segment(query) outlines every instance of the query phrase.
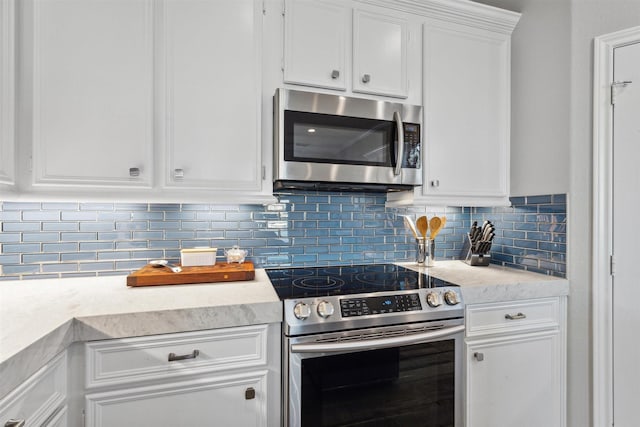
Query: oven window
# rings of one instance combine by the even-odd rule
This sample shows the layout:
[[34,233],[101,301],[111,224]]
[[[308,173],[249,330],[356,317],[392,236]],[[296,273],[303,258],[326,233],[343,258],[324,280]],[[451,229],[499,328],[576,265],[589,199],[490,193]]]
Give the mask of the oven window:
[[455,350],[454,339],[416,345],[305,359],[302,360],[302,427],[329,426],[356,426],[360,427],[379,426],[454,426]]
[[393,166],[395,161],[393,150],[395,142],[395,122],[360,118],[291,111],[285,111],[285,120],[284,151],[286,161],[363,165],[368,166]]

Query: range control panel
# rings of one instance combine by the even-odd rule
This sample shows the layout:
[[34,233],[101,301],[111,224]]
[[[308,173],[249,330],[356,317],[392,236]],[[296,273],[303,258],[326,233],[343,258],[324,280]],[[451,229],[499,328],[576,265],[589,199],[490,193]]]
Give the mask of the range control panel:
[[375,296],[363,298],[340,299],[341,314],[343,318],[398,312],[414,311],[423,309],[422,308],[418,292],[410,294],[381,296]]
[[283,329],[286,336],[292,336],[318,332],[322,332],[406,323],[459,318],[464,317],[464,304],[458,287],[448,286],[447,287],[425,288],[410,290],[362,294],[340,295],[285,299]]

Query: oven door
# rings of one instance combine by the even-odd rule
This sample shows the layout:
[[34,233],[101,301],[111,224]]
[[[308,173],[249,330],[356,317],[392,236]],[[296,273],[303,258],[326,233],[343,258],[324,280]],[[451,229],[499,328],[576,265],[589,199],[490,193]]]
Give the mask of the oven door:
[[313,427],[318,426],[406,426],[421,425],[462,427],[462,346],[464,327],[462,319],[451,320],[317,335],[285,339],[285,396],[284,413],[289,426]]

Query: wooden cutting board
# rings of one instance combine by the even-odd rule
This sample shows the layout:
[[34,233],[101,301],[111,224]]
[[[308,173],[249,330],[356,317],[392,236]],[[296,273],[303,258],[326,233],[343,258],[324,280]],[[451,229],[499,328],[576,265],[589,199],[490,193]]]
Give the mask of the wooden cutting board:
[[175,273],[167,268],[148,265],[127,276],[127,285],[132,287],[141,286],[166,285],[187,284],[252,280],[255,276],[255,271],[253,263],[248,260],[241,264],[235,263],[228,264],[223,262],[217,263],[213,266],[204,266],[182,267],[181,273]]

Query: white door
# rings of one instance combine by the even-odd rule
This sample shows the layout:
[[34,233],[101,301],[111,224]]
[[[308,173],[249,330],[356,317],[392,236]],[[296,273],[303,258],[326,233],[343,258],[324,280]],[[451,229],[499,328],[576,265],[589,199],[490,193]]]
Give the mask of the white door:
[[466,425],[470,427],[558,427],[564,425],[562,406],[562,383],[559,379],[562,371],[561,362],[562,358],[558,357],[561,345],[560,336],[556,330],[545,332],[514,335],[498,339],[472,341],[467,344],[467,400]]
[[355,9],[353,19],[353,91],[357,92],[393,96],[407,98],[407,60],[408,26],[407,20],[388,15],[381,15]]
[[242,190],[260,190],[261,182],[260,96],[261,46],[260,42],[262,9],[256,0],[227,0],[221,1],[167,0],[163,2],[162,53],[163,72],[161,80],[165,111],[163,133],[166,148],[163,169],[166,185],[170,187],[185,187],[233,191]]
[[342,4],[323,1],[290,1],[285,1],[284,54],[284,82],[288,83],[342,90],[346,90],[346,71],[350,9]]
[[133,426],[146,427],[166,426],[185,427],[215,426],[266,427],[267,421],[266,371],[256,371],[247,373],[213,377],[200,376],[187,381],[172,383],[163,382],[159,384],[90,394],[85,397],[86,411],[86,426],[91,427]]
[[22,27],[25,49],[22,53],[25,79],[32,77],[31,94],[25,96],[25,110],[33,111],[28,131],[33,142],[34,185],[63,184],[95,186],[102,185],[150,186],[152,175],[153,109],[153,24],[152,3],[146,0],[123,0],[115,1],[93,0],[29,0],[21,3]]
[[[483,29],[475,29],[456,24],[430,21],[424,25],[424,96],[424,139],[427,143],[424,150],[425,175],[422,195],[434,201],[454,202],[453,206],[476,206],[485,201],[501,204],[509,197],[509,182],[510,39],[507,35]],[[474,64],[471,71],[469,64]]]
[[640,312],[637,307],[637,302],[640,298],[640,280],[637,273],[638,255],[638,237],[635,232],[638,221],[637,213],[640,209],[640,169],[637,162],[640,157],[640,86],[640,42],[614,49],[614,81],[620,82],[613,87],[614,102],[613,177],[613,252],[616,262],[615,273],[613,277],[613,402],[614,422],[616,427],[629,427],[638,425],[638,408],[640,404],[640,395],[637,390],[640,379],[640,372],[637,368],[640,357],[640,341],[637,336],[640,325]]

